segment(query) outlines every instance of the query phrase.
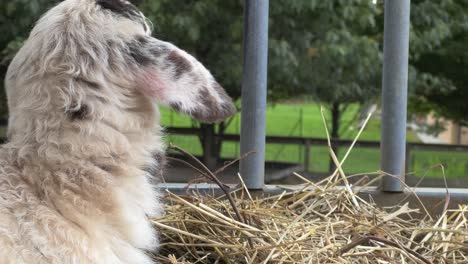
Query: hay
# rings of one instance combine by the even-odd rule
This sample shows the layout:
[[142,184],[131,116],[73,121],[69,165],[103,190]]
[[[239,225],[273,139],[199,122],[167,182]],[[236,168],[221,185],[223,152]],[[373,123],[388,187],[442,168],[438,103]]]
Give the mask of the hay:
[[[468,205],[461,205],[455,210],[447,210],[436,220],[432,219],[425,209],[417,218],[413,218],[420,211],[409,208],[408,204],[382,209],[358,196],[358,192],[364,190],[366,186],[357,189],[350,184],[341,167],[362,131],[363,126],[343,159],[339,163],[329,143],[329,149],[337,167],[336,171],[328,178],[317,183],[311,182],[301,176],[295,174],[305,182],[293,188],[285,187],[281,194],[269,196],[265,194],[258,196],[251,195],[244,186],[241,177],[239,188],[230,192],[227,186],[219,182],[216,176],[223,168],[213,173],[197,160],[200,168],[195,169],[210,180],[217,183],[225,194],[216,196],[214,193],[193,191],[180,195],[168,192],[165,203],[166,214],[161,218],[151,220],[160,233],[162,245],[155,259],[163,263],[181,264],[196,263],[321,263],[468,263]],[[175,149],[189,156],[196,161],[192,155],[175,146]],[[379,176],[366,184],[379,180]]]
[[162,218],[153,220],[155,227],[160,230],[163,243],[159,255],[155,258],[163,263],[468,263],[468,206],[461,206],[456,210],[448,210],[438,220],[422,219],[413,219],[412,215],[416,212],[405,205],[389,210],[383,210],[363,200],[354,193],[350,193],[348,188],[336,188],[343,181],[330,178],[317,185],[307,181],[296,190],[286,190],[278,195],[253,197],[242,187],[232,193],[233,197],[245,223],[238,221],[226,197],[193,191],[188,195],[178,195],[168,192],[166,204],[166,215]]

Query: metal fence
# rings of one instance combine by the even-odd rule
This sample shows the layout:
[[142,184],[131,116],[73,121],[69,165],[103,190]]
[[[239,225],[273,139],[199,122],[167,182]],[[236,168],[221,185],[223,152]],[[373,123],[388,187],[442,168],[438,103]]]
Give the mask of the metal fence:
[[[380,199],[382,205],[394,204],[409,197],[403,185],[405,173],[406,155],[406,119],[407,97],[408,60],[410,4],[410,0],[392,0],[385,1],[384,44],[384,55],[382,105],[382,140],[380,146],[380,167],[382,171],[392,174],[397,177],[386,176],[382,181],[379,189],[366,190],[364,195],[373,197],[376,202]],[[269,0],[245,0],[244,26],[244,65],[242,87],[242,118],[240,139],[241,155],[253,149],[257,151],[257,155],[251,155],[240,162],[240,173],[248,189],[269,193],[281,191],[281,187],[264,185],[265,157],[265,144],[268,139],[265,135],[266,89],[268,41],[268,16]],[[433,206],[436,201],[451,196],[451,204],[464,203],[468,200],[468,192],[464,189],[451,189],[447,190],[442,188],[424,189],[420,188],[409,192],[418,196],[413,198],[418,206],[422,199],[429,206]],[[165,188],[182,191],[186,188],[186,184],[166,184]],[[191,185],[190,188],[216,188],[211,185]]]
[[[410,23],[410,0],[394,0],[385,2],[384,59],[383,75],[382,116],[381,170],[401,178],[388,177],[384,178],[381,185],[382,191],[397,192],[404,191],[401,182],[404,178],[405,157],[406,153],[406,115],[407,93],[408,65],[409,31]],[[245,0],[244,53],[244,76],[242,86],[241,155],[253,149],[257,150],[258,155],[253,155],[241,161],[241,174],[248,188],[259,189],[263,187],[264,177],[265,123],[266,95],[266,76],[268,37],[268,16],[269,0]]]

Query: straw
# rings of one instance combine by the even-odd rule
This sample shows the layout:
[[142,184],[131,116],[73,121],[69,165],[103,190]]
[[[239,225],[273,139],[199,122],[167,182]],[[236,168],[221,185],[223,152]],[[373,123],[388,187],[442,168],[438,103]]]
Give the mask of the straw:
[[[468,263],[468,205],[460,205],[457,209],[447,210],[448,198],[446,198],[443,214],[437,219],[430,218],[426,208],[421,212],[412,208],[406,203],[383,209],[359,197],[358,193],[367,189],[370,183],[382,177],[382,172],[346,176],[342,167],[357,139],[356,138],[341,162],[337,158],[329,143],[329,148],[337,169],[329,178],[316,183],[296,173],[295,176],[303,180],[303,184],[290,188],[285,187],[279,195],[254,195],[250,193],[240,177],[240,187],[233,191],[229,190],[216,178],[215,173],[208,171],[205,166],[197,170],[207,178],[216,182],[225,193],[220,196],[214,195],[215,191],[201,193],[197,190],[187,191],[184,196],[167,191],[164,217],[151,219],[161,238],[161,246],[154,258],[160,263],[182,264],[243,263],[418,263]],[[361,177],[357,182],[367,182],[363,187],[353,188],[347,180],[352,177]],[[370,175],[379,175],[372,180],[368,181]],[[420,218],[413,218],[414,214],[419,214]]]

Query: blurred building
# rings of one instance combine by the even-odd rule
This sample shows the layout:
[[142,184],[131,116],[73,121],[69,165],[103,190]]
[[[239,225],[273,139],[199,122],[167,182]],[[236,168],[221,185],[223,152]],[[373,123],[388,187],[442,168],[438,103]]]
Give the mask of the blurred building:
[[437,126],[442,127],[441,131],[434,136],[440,143],[459,145],[468,145],[468,127],[460,125],[451,121],[443,120],[436,118],[431,115],[427,115],[429,116],[417,118],[416,122],[420,127]]

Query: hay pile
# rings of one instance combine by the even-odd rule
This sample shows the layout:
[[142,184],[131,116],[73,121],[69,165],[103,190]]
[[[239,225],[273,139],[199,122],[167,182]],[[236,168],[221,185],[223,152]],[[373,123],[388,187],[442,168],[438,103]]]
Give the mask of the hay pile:
[[343,178],[331,177],[317,184],[307,181],[296,190],[286,190],[280,195],[253,197],[242,187],[232,192],[232,197],[243,219],[238,219],[227,197],[195,192],[181,196],[168,192],[166,204],[166,215],[160,219],[154,219],[154,225],[160,232],[163,244],[160,253],[156,258],[163,263],[468,263],[468,206],[462,206],[457,210],[448,210],[436,221],[427,216],[421,220],[410,218],[416,210],[409,209],[407,205],[385,211],[361,199],[349,185],[344,188],[337,188],[337,184],[347,184]]
[[[370,118],[370,114],[342,160],[338,160],[333,150],[328,135],[328,147],[337,169],[330,177],[318,183],[311,182],[298,175],[305,182],[294,189],[287,189],[279,195],[254,197],[247,191],[240,178],[240,187],[236,190],[230,191],[215,175],[224,169],[212,172],[208,169],[192,155],[177,147],[172,148],[192,158],[200,167],[192,167],[206,178],[216,183],[225,194],[221,196],[193,191],[184,195],[178,195],[169,192],[166,198],[166,213],[164,217],[153,220],[154,225],[160,232],[162,247],[156,259],[163,263],[179,264],[186,263],[247,263],[251,264],[264,263],[440,263],[468,263],[468,204],[461,206],[456,210],[447,210],[437,219],[432,219],[426,211],[420,213],[417,219],[413,218],[417,210],[412,210],[406,205],[383,209],[360,198],[357,193],[365,188],[353,189],[343,171],[342,166]],[[365,185],[380,179],[377,177]],[[322,111],[323,120],[326,129],[326,122]],[[184,161],[186,165],[193,166]]]

